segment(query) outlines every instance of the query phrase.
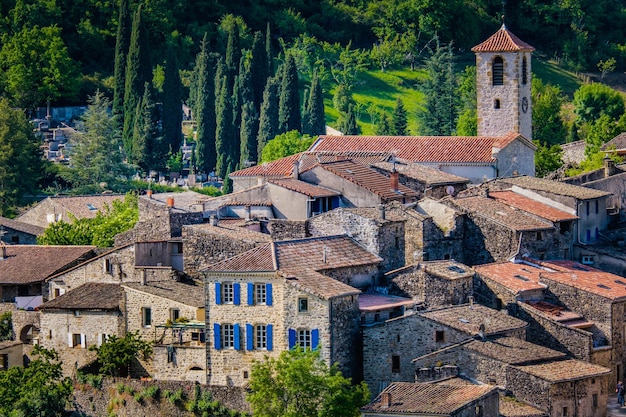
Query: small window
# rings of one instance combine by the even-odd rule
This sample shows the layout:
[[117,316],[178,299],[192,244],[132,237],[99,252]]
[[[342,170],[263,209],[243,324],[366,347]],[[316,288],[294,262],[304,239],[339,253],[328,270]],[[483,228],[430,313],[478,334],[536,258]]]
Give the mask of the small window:
[[222,284],[222,302],[225,303],[233,303],[234,299],[234,290],[233,283],[231,282],[226,282]]
[[483,406],[481,405],[476,405],[475,408],[475,417],[482,417],[483,415]]
[[562,417],[568,417],[568,407],[563,407],[562,412]]
[[222,324],[222,345],[224,349],[234,349],[235,333],[234,324]]
[[256,325],[255,328],[255,349],[267,349],[267,329],[266,325]]
[[564,259],[569,259],[569,250],[568,248],[564,248]]
[[109,259],[105,259],[104,261],[104,265],[105,273],[111,275],[113,274],[113,266],[110,260]]
[[8,358],[8,354],[0,354],[0,369],[5,370],[7,370],[9,367]]
[[560,222],[559,225],[560,229],[560,233],[563,234],[570,232],[571,228],[571,222]]
[[142,325],[145,327],[150,327],[152,323],[152,320],[151,307],[143,307],[142,310]]
[[80,317],[81,315],[81,311],[79,310],[74,310],[73,313],[75,317]]
[[400,371],[400,356],[396,355],[393,355],[392,358],[392,372],[395,373],[399,373]]
[[171,308],[170,311],[170,319],[172,322],[176,322],[176,320],[178,320],[180,316],[180,310],[176,308]]
[[444,260],[450,260],[451,257],[450,254],[444,254]]
[[592,406],[595,408],[599,407],[598,406],[598,394],[592,394]]
[[494,57],[492,64],[492,85],[496,86],[500,86],[504,84],[503,80],[505,79],[503,74],[504,70],[504,63],[502,57]]
[[494,102],[494,109],[500,109],[501,107],[501,103],[499,99],[495,99]]
[[298,312],[302,313],[304,312],[308,312],[308,299],[306,298],[299,298],[298,301]]
[[598,214],[599,214],[599,202],[597,199],[595,202],[595,213]]
[[14,244],[19,244],[19,236],[17,235],[13,235],[11,238],[11,242]]
[[536,234],[536,240],[540,241],[543,240],[543,236],[542,232],[538,231]]
[[247,371],[243,371],[243,377],[244,379],[248,379],[249,377],[249,372]]
[[308,348],[310,349],[312,347],[311,342],[311,331],[307,329],[301,329],[299,330],[298,331],[298,344],[301,348],[305,349]]
[[528,70],[527,59],[525,55],[522,60],[522,84],[525,85],[528,83]]
[[72,334],[72,347],[80,347],[82,338],[81,339],[81,334]]
[[437,330],[435,333],[435,342],[440,343],[445,341],[444,335],[444,331],[440,330]]
[[56,298],[60,296],[61,294],[60,289],[58,288],[54,288],[54,298]]
[[254,300],[255,304],[265,304],[266,302],[266,284],[264,283],[255,283],[254,286]]

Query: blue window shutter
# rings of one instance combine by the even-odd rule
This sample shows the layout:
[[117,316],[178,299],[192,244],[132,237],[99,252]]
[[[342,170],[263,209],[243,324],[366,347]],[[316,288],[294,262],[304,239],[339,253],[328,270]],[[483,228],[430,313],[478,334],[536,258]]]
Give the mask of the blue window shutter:
[[217,351],[221,349],[221,325],[218,323],[214,323],[213,330],[214,328],[214,347]]
[[266,305],[271,306],[272,306],[273,301],[272,290],[272,285],[271,283],[267,283],[266,286]]
[[240,340],[240,325],[238,324],[234,324],[234,348],[235,350],[239,350],[241,349]]
[[272,351],[273,349],[273,333],[272,335],[273,325],[271,324],[267,324],[266,328],[267,344],[267,349],[268,351]]
[[254,284],[252,283],[248,283],[247,286],[247,301],[248,305],[254,305]]
[[289,329],[288,332],[288,337],[289,349],[293,349],[296,345],[296,330],[294,329]]
[[240,303],[240,284],[238,283],[234,283],[233,286],[233,304],[235,305],[239,305]]
[[221,304],[221,284],[220,282],[216,282],[215,285],[215,296],[216,304]]
[[250,351],[255,349],[254,348],[254,328],[252,324],[246,324],[246,349]]
[[318,349],[319,345],[319,330],[317,329],[312,329],[311,334],[311,345],[313,350],[314,350]]

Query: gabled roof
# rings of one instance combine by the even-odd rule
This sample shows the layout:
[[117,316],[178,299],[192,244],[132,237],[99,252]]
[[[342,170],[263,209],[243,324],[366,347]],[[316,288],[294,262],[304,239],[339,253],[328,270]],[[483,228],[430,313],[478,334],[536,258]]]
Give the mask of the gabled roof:
[[540,284],[540,274],[545,271],[540,268],[524,263],[502,262],[479,265],[473,267],[479,276],[486,278],[498,283],[516,294],[521,292],[538,290],[542,291],[545,289],[545,285]]
[[212,198],[208,196],[194,191],[186,191],[182,192],[155,193],[150,196],[146,195],[140,197],[140,198],[149,200],[153,203],[165,206],[170,198],[174,200],[174,210],[180,212],[185,212],[194,211],[191,207],[198,204],[202,204],[206,201]]
[[46,310],[71,309],[76,310],[119,310],[120,299],[122,294],[120,284],[90,283],[86,283],[56,298],[41,305],[39,309]]
[[626,149],[626,132],[625,132],[618,135],[609,141],[602,145],[600,149],[604,151],[609,150],[613,148],[617,151],[623,150]]
[[[106,194],[104,195],[68,196],[52,196],[47,198],[50,202],[61,207],[71,213],[79,219],[84,218],[94,218],[98,212],[102,210],[107,206],[112,208],[113,201],[123,201],[125,195],[121,194]],[[42,200],[38,205],[43,204]],[[17,218],[18,221],[23,215]]]
[[307,196],[312,198],[321,197],[328,197],[337,196],[341,194],[340,192],[312,184],[292,178],[284,178],[280,179],[268,179],[268,183],[274,184],[278,186]]
[[394,169],[401,175],[424,183],[430,186],[452,184],[466,184],[470,182],[469,179],[444,172],[438,169],[416,164],[401,164],[389,162],[379,162],[371,165],[375,167],[388,172],[392,172]]
[[494,34],[486,40],[478,45],[473,47],[471,50],[476,53],[481,52],[531,52],[536,49],[520,39],[507,29],[504,23],[501,28]]
[[172,280],[163,281],[148,283],[144,285],[140,283],[125,283],[122,287],[149,294],[172,301],[194,307],[202,308],[205,306],[204,289],[203,285],[197,285],[194,283],[184,283]]
[[493,309],[477,304],[471,305],[467,304],[442,308],[435,310],[430,310],[418,314],[424,317],[444,325],[466,333],[472,336],[478,334],[481,325],[485,326],[484,333],[487,335],[513,330],[525,328],[527,323],[498,310]]
[[491,191],[489,196],[503,203],[513,207],[554,222],[577,220],[578,216],[566,212],[552,207],[514,192],[512,191]]
[[566,358],[568,354],[548,348],[514,337],[501,337],[495,339],[475,340],[463,346],[468,349],[479,353],[483,355],[511,365],[519,365],[541,361],[548,361],[561,360]]
[[527,231],[550,230],[554,228],[553,224],[543,220],[538,219],[523,212],[493,199],[478,196],[474,197],[458,198],[451,201],[457,206],[464,209],[472,214],[486,218],[510,228],[516,231]]
[[563,182],[528,176],[520,176],[500,179],[498,181],[525,189],[552,193],[558,195],[566,196],[575,198],[579,200],[589,200],[604,197],[609,195],[612,193],[585,187],[568,184]]
[[415,304],[415,301],[410,298],[396,296],[392,295],[382,294],[364,293],[359,296],[359,307],[360,311],[376,311],[382,309],[386,309],[403,306],[407,306]]
[[417,198],[419,193],[399,183],[397,192],[391,188],[391,180],[373,169],[347,160],[319,164],[318,166],[379,196],[385,201],[389,201],[407,198]]
[[467,164],[492,165],[495,160],[493,154],[495,150],[504,148],[516,140],[522,141],[531,149],[537,149],[532,143],[516,132],[510,132],[502,136],[497,137],[477,136],[320,136],[309,150],[313,152],[326,151],[353,151],[386,152],[393,153],[397,158],[410,162],[448,164]]
[[11,229],[16,231],[25,233],[30,234],[35,236],[39,236],[43,234],[45,230],[45,228],[27,223],[7,218],[0,216],[0,225],[5,229]]
[[584,361],[573,359],[558,361],[515,367],[524,372],[552,383],[578,380],[596,377],[609,374],[612,372],[610,369]]
[[47,278],[57,273],[67,269],[95,255],[94,250],[96,246],[54,246],[32,245],[10,245],[6,247],[6,258],[0,260],[0,284],[7,284],[11,285],[36,283],[44,281]]
[[[399,382],[393,382],[370,403],[361,408],[362,411],[393,415],[398,414],[405,415],[411,413],[423,415],[452,415],[464,407],[486,396],[497,392],[497,388],[489,385],[454,385]],[[387,406],[382,400],[383,395],[391,397],[391,405]]]

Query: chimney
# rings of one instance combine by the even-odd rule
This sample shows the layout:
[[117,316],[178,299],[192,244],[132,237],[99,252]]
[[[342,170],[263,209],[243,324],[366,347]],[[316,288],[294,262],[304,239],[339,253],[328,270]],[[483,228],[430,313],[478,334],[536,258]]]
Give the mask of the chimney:
[[216,215],[211,215],[209,219],[209,224],[212,226],[217,226],[218,224],[218,219]]
[[381,395],[381,406],[387,408],[391,406],[392,402],[391,393],[389,392],[382,392]]
[[245,214],[245,220],[250,220],[251,218],[251,207],[250,205],[246,205],[244,208]]
[[172,207],[173,209],[175,202],[174,197],[168,197],[167,200],[167,205],[168,207]]
[[383,204],[379,204],[378,206],[379,212],[379,216],[381,220],[385,220],[386,218],[385,206]]
[[603,160],[604,164],[604,177],[607,178],[615,174],[615,163],[610,157],[606,156]]
[[152,190],[148,189],[146,192],[146,196],[147,195],[149,199],[153,199],[152,198],[153,193]]
[[293,166],[292,175],[294,179],[299,179],[299,160],[297,160],[293,162]]
[[390,179],[391,187],[392,191],[396,192],[398,191],[399,177],[399,173],[395,170],[390,173]]
[[0,241],[0,260],[7,258],[7,254],[6,249],[7,249],[6,244]]
[[474,298],[473,296],[469,296],[468,298],[469,300],[469,304],[470,308],[473,308],[474,302]]

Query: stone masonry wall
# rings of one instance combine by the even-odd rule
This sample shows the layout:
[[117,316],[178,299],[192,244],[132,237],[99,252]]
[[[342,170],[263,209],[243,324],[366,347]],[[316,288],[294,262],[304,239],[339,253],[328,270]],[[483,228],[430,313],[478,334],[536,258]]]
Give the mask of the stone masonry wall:
[[420,269],[418,264],[413,264],[397,270],[389,272],[385,275],[384,280],[388,288],[389,294],[405,297],[409,297],[418,302],[424,302],[425,288],[424,273]]
[[362,265],[351,267],[337,268],[330,270],[318,270],[323,274],[353,287],[363,289],[375,285],[378,280],[378,269],[377,265]]
[[[175,345],[171,346],[160,345],[154,346],[152,358],[153,370],[153,379],[160,380],[195,381],[201,384],[206,384],[207,380],[206,359],[206,345],[200,346],[179,346]],[[171,360],[168,360],[168,350],[171,349]]]
[[363,373],[361,355],[360,320],[360,314],[357,295],[348,295],[350,296],[336,297],[329,301],[330,305],[331,339],[331,359],[332,363],[337,363],[343,375],[354,380],[355,382],[363,379]]
[[267,228],[272,239],[276,241],[305,238],[310,236],[308,229],[308,221],[302,221],[278,219],[272,219],[267,222]]

